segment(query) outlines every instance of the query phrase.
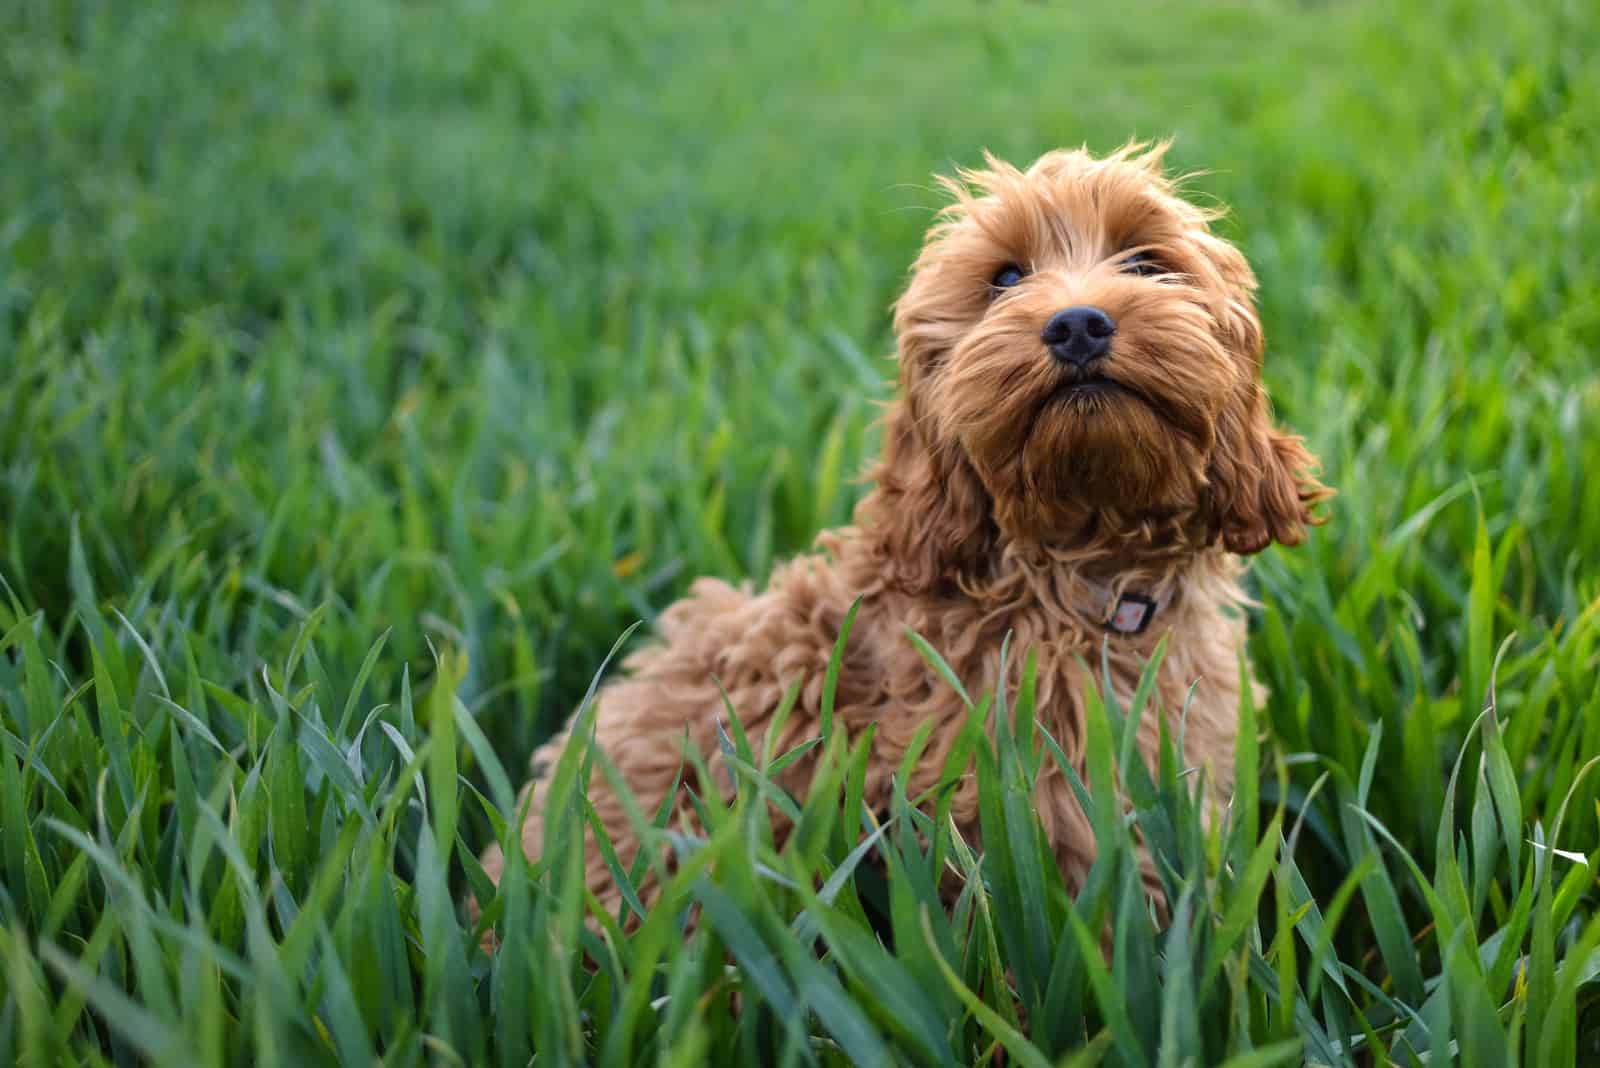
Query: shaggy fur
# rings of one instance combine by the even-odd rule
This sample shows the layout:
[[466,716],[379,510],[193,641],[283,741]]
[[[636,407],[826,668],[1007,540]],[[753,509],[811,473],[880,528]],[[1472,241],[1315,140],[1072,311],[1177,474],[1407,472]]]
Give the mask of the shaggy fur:
[[[1184,755],[1191,766],[1207,766],[1215,803],[1230,796],[1244,629],[1239,555],[1301,540],[1326,489],[1311,476],[1314,461],[1298,439],[1274,427],[1260,380],[1263,338],[1253,307],[1254,276],[1240,252],[1208,229],[1214,215],[1181,199],[1160,169],[1162,151],[1133,145],[1100,160],[1081,150],[1051,152],[1023,171],[996,160],[944,183],[954,200],[930,232],[895,312],[901,390],[887,410],[883,449],[852,526],[820,535],[817,553],[777,566],[761,593],[704,577],[659,619],[659,641],[629,657],[625,675],[597,693],[596,738],[648,813],[657,810],[680,772],[685,735],[725,782],[715,731],[725,689],[758,751],[782,695],[794,680],[805,680],[775,753],[815,734],[825,670],[842,621],[854,599],[862,598],[839,681],[835,717],[853,734],[876,724],[864,800],[886,810],[892,774],[922,722],[935,724],[908,789],[912,797],[932,784],[965,719],[959,697],[931,671],[904,635],[907,627],[926,637],[974,693],[996,684],[1002,639],[1037,654],[1037,713],[1068,755],[1081,762],[1085,683],[1078,657],[1097,665],[1106,646],[1115,685],[1126,701],[1159,638],[1170,636],[1156,698],[1165,715],[1188,705]],[[1069,886],[1079,887],[1096,853],[1092,832],[1064,777],[1046,760],[1037,783],[1037,808]],[[1039,335],[1052,314],[1071,305],[1098,305],[1117,323],[1101,380],[1094,383],[1051,357]],[[1171,598],[1144,633],[1133,636],[1107,630],[1107,590]],[[625,867],[637,852],[638,838],[614,792],[597,770],[588,793]],[[962,834],[977,843],[977,790],[969,778],[956,792],[952,814]],[[544,782],[536,779],[521,842],[531,858],[542,849]],[[620,896],[591,842],[586,875],[599,899],[614,910]],[[783,772],[784,786],[803,796],[812,766],[804,757]],[[568,739],[564,731],[535,753],[535,766],[553,767]],[[1158,730],[1153,714],[1140,725],[1141,752],[1152,761]],[[1021,282],[999,290],[991,282],[1007,264],[1021,269]],[[498,881],[505,858],[491,847],[484,867]]]

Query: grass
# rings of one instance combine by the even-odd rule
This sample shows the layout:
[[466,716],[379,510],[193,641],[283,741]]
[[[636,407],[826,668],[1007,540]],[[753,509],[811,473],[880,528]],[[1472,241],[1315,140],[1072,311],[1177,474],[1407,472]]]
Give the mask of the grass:
[[[1600,318],[1592,251],[1600,241],[1600,69],[1583,45],[1600,31],[1592,6],[1269,4],[1063,9],[1009,4],[741,6],[377,2],[128,4],[15,0],[0,14],[0,716],[0,1063],[732,1063],[1087,1064],[1583,1064],[1600,1055],[1599,857],[1600,653]],[[767,834],[768,754],[728,737],[746,767],[734,805],[706,797],[707,837],[684,841],[663,901],[627,936],[589,910],[573,871],[583,746],[569,751],[547,864],[513,867],[491,911],[504,951],[485,957],[459,901],[483,881],[472,857],[506,826],[526,752],[577,706],[614,641],[701,573],[752,577],[847,515],[890,369],[886,311],[936,202],[927,175],[979,157],[1169,133],[1262,277],[1269,378],[1281,417],[1307,434],[1342,497],[1308,545],[1260,559],[1250,655],[1272,697],[1244,715],[1235,818],[1205,836],[1173,761],[1147,774],[1121,743],[1140,705],[1098,704],[1084,796],[1103,846],[1089,889],[1070,900],[1041,850],[1027,785],[1055,755],[1023,694],[976,694],[966,760],[984,789],[982,857],[952,838],[934,797],[903,798],[862,844],[861,739],[824,732],[826,788],[792,800],[807,831],[776,852]],[[1129,858],[1136,831],[1162,856],[1171,923],[1149,923]],[[935,884],[949,866],[970,876],[953,911],[940,907]]]

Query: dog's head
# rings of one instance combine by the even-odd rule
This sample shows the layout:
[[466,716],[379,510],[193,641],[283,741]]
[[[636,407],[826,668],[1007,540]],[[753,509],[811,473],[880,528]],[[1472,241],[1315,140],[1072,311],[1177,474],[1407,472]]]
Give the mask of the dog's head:
[[1329,494],[1310,474],[1314,461],[1299,440],[1274,427],[1259,376],[1264,340],[1252,303],[1256,280],[1241,253],[1209,229],[1213,214],[1182,199],[1160,169],[1163,147],[1131,146],[1100,160],[1083,151],[1051,152],[1023,171],[991,158],[986,168],[943,181],[955,200],[929,235],[895,313],[902,393],[891,413],[877,481],[905,519],[916,515],[895,551],[914,580],[931,581],[994,536],[1056,544],[1158,527],[1244,554],[1301,540],[1314,503]]

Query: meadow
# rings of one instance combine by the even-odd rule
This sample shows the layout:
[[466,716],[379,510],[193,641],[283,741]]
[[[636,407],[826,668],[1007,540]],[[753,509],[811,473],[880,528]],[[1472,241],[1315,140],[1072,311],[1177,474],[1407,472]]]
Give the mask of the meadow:
[[[766,4],[9,0],[0,13],[0,1064],[545,1064],[1572,1065],[1600,1058],[1600,535],[1600,62],[1600,9],[1576,0],[1099,5],[986,2]],[[1021,162],[1060,144],[1108,148],[1160,135],[1256,268],[1276,413],[1306,436],[1340,494],[1307,544],[1254,563],[1251,656],[1271,699],[1241,710],[1240,785],[1230,819],[1207,835],[1174,760],[1147,771],[1122,743],[1143,704],[1095,703],[1082,796],[1102,843],[1089,887],[1072,899],[1043,851],[1027,788],[1054,752],[1023,693],[974,694],[966,759],[983,787],[984,854],[953,838],[935,796],[864,817],[858,802],[863,740],[825,729],[822,788],[788,799],[766,780],[784,756],[725,739],[743,769],[735,803],[705,797],[707,835],[673,840],[681,861],[648,916],[594,914],[575,873],[585,750],[574,746],[556,773],[557,849],[491,892],[474,857],[506,828],[529,751],[580,705],[615,646],[637,647],[654,615],[699,574],[755,578],[849,514],[893,373],[888,309],[939,199],[931,177],[994,153]],[[1136,835],[1163,850],[1170,923],[1152,925],[1130,859]],[[501,940],[490,957],[461,903],[476,889]],[[773,849],[767,802],[788,806],[805,831]],[[966,880],[953,909],[936,889],[948,869]]]

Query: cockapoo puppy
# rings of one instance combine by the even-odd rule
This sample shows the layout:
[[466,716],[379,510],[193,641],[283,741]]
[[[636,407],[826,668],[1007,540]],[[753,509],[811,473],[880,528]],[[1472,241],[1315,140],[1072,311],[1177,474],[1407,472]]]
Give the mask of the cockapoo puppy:
[[[726,692],[758,752],[785,690],[802,679],[798,701],[775,742],[778,753],[816,734],[824,675],[846,611],[861,597],[838,683],[835,719],[853,735],[875,724],[863,800],[883,812],[904,753],[923,722],[934,728],[906,790],[911,797],[933,785],[968,716],[958,695],[932,671],[905,635],[908,627],[927,638],[974,694],[996,686],[1003,638],[1011,634],[1008,686],[1015,687],[1027,649],[1037,654],[1037,715],[1066,753],[1082,763],[1086,662],[1098,668],[1105,646],[1118,695],[1126,702],[1159,638],[1170,638],[1157,680],[1156,706],[1167,716],[1187,707],[1184,758],[1207,769],[1214,804],[1230,795],[1244,625],[1239,555],[1301,540],[1325,489],[1301,440],[1274,426],[1260,376],[1264,337],[1253,309],[1254,277],[1242,254],[1208,228],[1215,214],[1183,200],[1160,168],[1164,147],[1129,146],[1103,159],[1081,150],[1049,152],[1025,171],[999,161],[942,182],[954,199],[929,234],[895,310],[900,390],[886,412],[882,452],[852,526],[820,534],[817,552],[777,566],[761,593],[705,577],[659,618],[658,641],[627,658],[624,675],[597,692],[594,735],[647,814],[658,810],[683,769],[683,739],[700,750],[719,783],[728,782],[716,737]],[[1095,856],[1095,837],[1064,776],[1047,760],[1037,780],[1037,809],[1069,887],[1079,887]],[[640,840],[608,780],[596,769],[588,795],[626,868]],[[544,778],[569,740],[564,731],[538,750],[521,846],[535,859],[544,845]],[[978,844],[977,790],[969,775],[955,792],[952,814],[961,834]],[[591,839],[586,878],[599,900],[615,911],[620,894]],[[802,757],[780,775],[784,786],[803,797],[812,762]],[[1155,714],[1144,716],[1137,741],[1152,766],[1159,732]],[[497,881],[505,859],[493,846],[483,864]]]

